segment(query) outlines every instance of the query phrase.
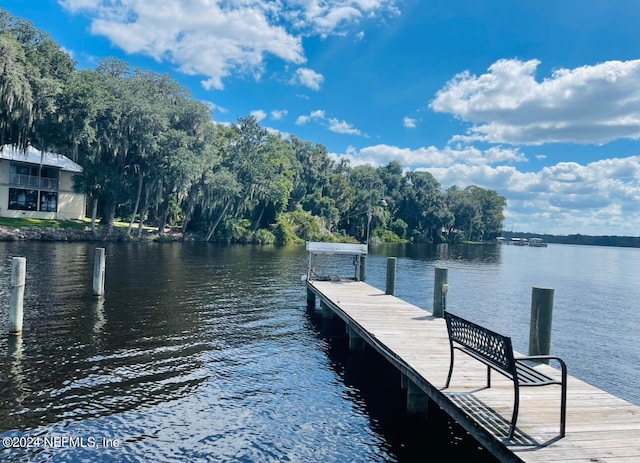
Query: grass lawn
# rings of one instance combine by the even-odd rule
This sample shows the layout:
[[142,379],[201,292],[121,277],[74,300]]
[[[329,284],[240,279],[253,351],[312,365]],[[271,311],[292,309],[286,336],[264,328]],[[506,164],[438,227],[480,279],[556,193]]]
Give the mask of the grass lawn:
[[84,229],[91,221],[75,220],[67,220],[63,221],[55,220],[35,219],[29,218],[10,218],[0,217],[0,226],[13,227],[19,228],[22,227],[32,227],[55,228],[60,228],[67,229],[69,228]]
[[[37,227],[48,228],[71,229],[83,229],[91,224],[91,219],[88,218],[83,220],[53,220],[26,218],[12,218],[0,217],[0,226],[19,228],[24,227]],[[130,225],[128,221],[116,219],[114,222],[114,228],[126,228]],[[158,227],[148,225],[144,225],[144,230],[154,230]],[[138,225],[137,222],[133,228],[137,229]],[[99,220],[96,226],[101,227]]]

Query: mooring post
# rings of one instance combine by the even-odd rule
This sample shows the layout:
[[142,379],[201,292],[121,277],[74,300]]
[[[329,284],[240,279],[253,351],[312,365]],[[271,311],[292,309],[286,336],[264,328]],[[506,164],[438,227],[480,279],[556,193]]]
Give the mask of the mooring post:
[[26,258],[22,257],[13,257],[12,262],[11,287],[9,323],[9,334],[17,335],[21,334],[23,326],[23,319],[24,315],[23,308],[23,303],[26,269]]
[[397,257],[388,257],[387,260],[386,288],[386,295],[395,295],[396,275],[397,261]]
[[530,330],[529,349],[529,355],[550,355],[552,318],[553,307],[554,289],[550,288],[532,287],[532,294]]
[[100,297],[104,296],[105,270],[105,248],[96,248],[94,264],[93,283],[93,295]]
[[366,279],[366,263],[367,257],[366,255],[362,255],[361,257],[360,255],[360,271],[359,280],[364,282]]
[[444,268],[435,268],[434,290],[433,303],[433,316],[441,318],[444,317],[444,311],[446,308],[446,300],[448,289],[448,269]]

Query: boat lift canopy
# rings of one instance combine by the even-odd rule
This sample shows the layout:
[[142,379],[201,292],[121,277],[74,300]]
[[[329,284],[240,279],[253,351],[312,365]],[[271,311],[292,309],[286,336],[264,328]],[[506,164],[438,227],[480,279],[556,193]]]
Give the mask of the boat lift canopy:
[[318,242],[306,242],[306,248],[308,255],[308,264],[307,281],[312,280],[338,280],[347,278],[334,275],[332,276],[322,276],[316,273],[316,257],[319,255],[332,255],[353,256],[352,262],[355,267],[355,280],[359,281],[360,277],[361,257],[367,255],[369,247],[365,244],[338,243]]

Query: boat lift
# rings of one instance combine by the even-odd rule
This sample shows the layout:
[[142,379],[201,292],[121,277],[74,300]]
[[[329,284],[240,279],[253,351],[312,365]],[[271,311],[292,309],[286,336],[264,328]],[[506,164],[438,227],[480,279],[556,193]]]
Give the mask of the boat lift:
[[[324,281],[330,281],[351,280],[360,281],[362,257],[367,255],[369,247],[365,244],[338,243],[318,242],[306,242],[306,248],[308,255],[308,269],[306,277],[307,281],[317,280]],[[316,271],[317,259],[321,255],[331,255],[352,256],[352,264],[355,268],[355,274],[353,278],[330,274],[322,275]]]

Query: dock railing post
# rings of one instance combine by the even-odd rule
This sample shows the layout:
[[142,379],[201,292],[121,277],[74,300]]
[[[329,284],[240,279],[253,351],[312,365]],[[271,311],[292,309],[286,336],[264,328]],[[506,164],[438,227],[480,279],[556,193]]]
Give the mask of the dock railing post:
[[23,320],[24,314],[23,307],[23,303],[26,269],[26,258],[22,257],[13,257],[12,262],[11,287],[9,322],[9,334],[17,335],[21,334],[23,326]]
[[93,295],[99,297],[104,296],[105,270],[105,248],[96,248],[95,255],[94,265],[93,282]]
[[397,261],[397,257],[388,257],[387,260],[386,288],[386,295],[395,295],[396,275]]
[[366,265],[367,257],[366,255],[362,255],[361,257],[360,255],[360,271],[359,280],[364,282],[366,279]]
[[532,287],[532,294],[530,328],[529,349],[529,355],[550,355],[552,318],[553,308],[554,289],[550,288]]
[[435,268],[434,290],[433,303],[433,316],[439,318],[443,318],[446,307],[446,300],[448,289],[448,269],[444,268]]

